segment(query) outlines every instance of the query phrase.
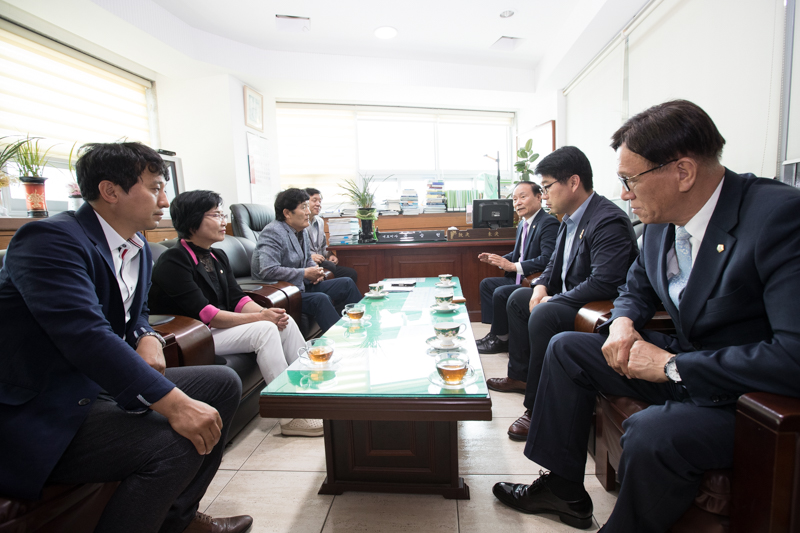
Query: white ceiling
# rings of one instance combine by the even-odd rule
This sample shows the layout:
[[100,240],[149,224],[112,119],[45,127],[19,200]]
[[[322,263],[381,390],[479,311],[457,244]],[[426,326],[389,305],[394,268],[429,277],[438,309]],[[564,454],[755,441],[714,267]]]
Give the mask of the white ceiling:
[[[563,40],[563,34],[570,31],[590,7],[606,4],[603,0],[257,0],[154,0],[154,2],[194,28],[267,50],[424,60],[533,69]],[[285,33],[276,31],[275,14],[309,17],[311,31],[304,33]],[[491,45],[502,36],[524,38],[516,50],[508,52],[490,49]],[[398,30],[398,36],[390,40],[380,40],[372,34],[379,26],[392,26]],[[512,18],[503,19],[498,15],[507,8],[516,12]],[[623,20],[635,14],[635,9],[630,13],[621,13]],[[608,28],[611,35],[620,29]]]

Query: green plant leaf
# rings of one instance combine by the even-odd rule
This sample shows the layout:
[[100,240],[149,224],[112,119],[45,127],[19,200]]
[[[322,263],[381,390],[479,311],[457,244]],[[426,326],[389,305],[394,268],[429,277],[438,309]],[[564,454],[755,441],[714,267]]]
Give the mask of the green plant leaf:
[[526,142],[525,146],[525,150],[529,152],[532,150],[532,139],[530,139]]

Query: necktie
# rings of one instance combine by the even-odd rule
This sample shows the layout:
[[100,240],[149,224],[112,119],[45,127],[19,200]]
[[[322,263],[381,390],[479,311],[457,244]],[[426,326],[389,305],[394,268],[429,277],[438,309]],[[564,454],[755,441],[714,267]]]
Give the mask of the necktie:
[[[525,252],[526,241],[529,227],[529,224],[523,222],[524,226],[523,230],[522,237],[520,244],[520,256],[519,261],[522,262],[524,258]],[[517,273],[516,280],[516,284],[518,285],[521,283],[522,275],[523,274]]]
[[683,291],[688,281],[692,267],[692,247],[689,239],[691,236],[685,228],[680,226],[676,226],[675,237],[675,250],[680,273],[669,280],[669,295],[676,308],[678,308]]

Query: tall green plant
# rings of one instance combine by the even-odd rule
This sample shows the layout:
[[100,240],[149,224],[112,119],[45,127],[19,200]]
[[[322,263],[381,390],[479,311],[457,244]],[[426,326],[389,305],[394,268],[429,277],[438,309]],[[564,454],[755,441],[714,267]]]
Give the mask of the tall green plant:
[[521,181],[530,181],[530,177],[534,171],[533,163],[539,157],[539,153],[532,153],[532,139],[529,139],[525,145],[517,151],[518,160],[514,165],[516,170],[520,175]]
[[[344,195],[354,204],[360,209],[369,209],[374,207],[375,197],[375,192],[369,190],[374,180],[374,175],[369,176],[361,175],[361,184],[357,183],[354,179],[350,178],[345,179],[344,184],[340,186],[344,191]],[[384,181],[390,177],[391,175],[384,178]]]
[[20,145],[14,155],[14,161],[19,165],[20,176],[35,177],[43,177],[43,172],[48,163],[47,154],[51,148],[44,150],[40,145],[41,138],[33,138],[27,137]]

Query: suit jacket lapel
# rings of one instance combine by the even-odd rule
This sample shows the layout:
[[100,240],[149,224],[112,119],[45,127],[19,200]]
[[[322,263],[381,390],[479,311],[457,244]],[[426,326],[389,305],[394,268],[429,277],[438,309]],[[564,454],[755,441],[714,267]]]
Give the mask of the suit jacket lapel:
[[531,250],[532,250],[532,244],[534,240],[535,234],[537,228],[541,222],[542,217],[547,214],[541,208],[531,222],[531,225],[528,232],[527,239],[525,246],[525,259],[531,259],[533,254]]
[[576,256],[577,250],[584,236],[585,230],[589,223],[590,222],[592,213],[598,202],[599,197],[596,193],[589,203],[576,229],[576,232],[573,239],[571,249],[569,260],[566,271],[568,273]]
[[669,283],[667,279],[667,257],[674,244],[674,238],[675,232],[673,224],[665,224],[664,229],[660,235],[658,263],[658,268],[656,276],[657,285],[656,289],[658,293],[662,297],[662,301],[667,311],[673,319],[679,316],[678,310],[674,305],[669,295]]
[[94,211],[90,204],[85,203],[75,212],[75,217],[85,232],[105,261],[111,272],[116,276],[113,259],[108,244],[106,237]]
[[562,222],[560,225],[554,250],[555,259],[553,264],[553,268],[550,275],[550,281],[548,285],[548,293],[552,295],[560,293],[562,288],[562,276],[561,276],[564,257],[564,250],[566,239],[566,224]]
[[726,169],[725,180],[716,206],[710,220],[705,233],[682,298],[680,304],[680,321],[688,338],[694,323],[712,291],[715,287],[736,242],[736,238],[728,232],[738,224],[738,215],[743,193],[741,177]]

